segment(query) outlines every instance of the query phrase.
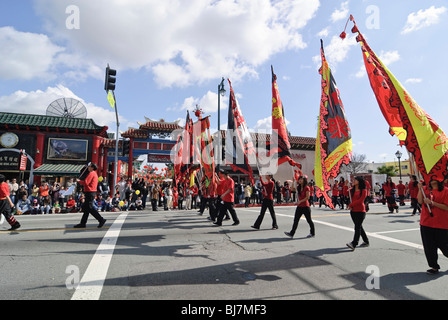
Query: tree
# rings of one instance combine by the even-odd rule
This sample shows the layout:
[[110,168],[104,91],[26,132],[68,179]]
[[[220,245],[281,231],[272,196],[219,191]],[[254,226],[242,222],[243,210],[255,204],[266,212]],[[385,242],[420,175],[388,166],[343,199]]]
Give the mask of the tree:
[[352,159],[352,160],[349,164],[345,166],[345,171],[351,175],[352,176],[353,176],[359,173],[365,173],[367,164],[366,159],[367,158],[365,154],[358,154],[354,153]]
[[396,171],[394,166],[389,166],[383,165],[385,166],[378,167],[377,170],[376,174],[386,174],[388,176],[396,176]]

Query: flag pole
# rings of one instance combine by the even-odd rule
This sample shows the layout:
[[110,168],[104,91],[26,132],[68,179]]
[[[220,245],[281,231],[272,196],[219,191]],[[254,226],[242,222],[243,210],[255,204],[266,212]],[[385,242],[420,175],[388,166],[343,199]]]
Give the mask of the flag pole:
[[[414,158],[413,155],[408,152],[410,159],[409,158],[410,163],[412,166],[414,171],[417,176],[417,178],[420,182],[422,179],[422,178],[420,170],[418,168]],[[429,204],[426,203],[426,205],[429,211],[431,217],[433,217],[433,214]],[[427,199],[427,198],[422,186],[422,188],[420,188],[420,190],[425,200]]]

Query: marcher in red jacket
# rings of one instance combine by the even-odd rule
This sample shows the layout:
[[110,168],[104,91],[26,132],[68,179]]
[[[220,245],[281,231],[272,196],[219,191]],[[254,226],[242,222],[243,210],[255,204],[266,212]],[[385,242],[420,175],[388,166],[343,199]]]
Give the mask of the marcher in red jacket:
[[98,228],[100,228],[104,225],[106,221],[98,212],[93,205],[96,195],[98,183],[98,176],[96,172],[98,166],[94,163],[89,163],[88,168],[89,173],[85,179],[86,180],[82,180],[76,179],[80,184],[84,186],[85,200],[82,209],[84,214],[83,215],[80,224],[75,225],[74,228],[85,228],[90,213],[97,219],[99,223]]
[[393,213],[394,208],[398,214],[398,210],[399,211],[397,203],[396,205],[395,195],[396,185],[392,182],[392,178],[388,177],[385,184],[383,186],[384,191],[390,213]]
[[354,236],[353,241],[347,244],[348,247],[354,251],[357,246],[361,236],[364,242],[359,247],[369,247],[369,240],[362,226],[363,221],[365,220],[366,214],[365,200],[368,193],[366,188],[365,181],[363,177],[355,177],[353,183],[353,187],[350,192],[351,192],[351,202],[348,207],[351,209],[350,214],[355,226],[355,232]]
[[420,182],[419,185],[418,202],[422,205],[422,209],[420,221],[421,235],[425,254],[428,264],[431,269],[427,270],[427,274],[438,274],[440,267],[438,263],[438,248],[442,252],[445,257],[448,257],[448,188],[444,187],[443,183],[435,180],[431,180],[428,187],[423,187]]
[[260,181],[263,187],[263,201],[260,213],[254,225],[250,227],[259,230],[264,217],[266,210],[269,209],[271,215],[272,221],[272,230],[278,229],[274,207],[273,202],[274,181],[272,181],[272,175],[267,175],[267,182],[264,182],[262,176],[260,176]]

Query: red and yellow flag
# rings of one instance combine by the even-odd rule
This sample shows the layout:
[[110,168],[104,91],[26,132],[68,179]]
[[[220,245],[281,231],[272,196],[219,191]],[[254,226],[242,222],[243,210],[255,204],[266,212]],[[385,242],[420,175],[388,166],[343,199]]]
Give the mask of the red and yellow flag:
[[319,72],[322,77],[322,95],[321,99],[316,147],[315,167],[314,171],[316,188],[316,197],[324,196],[327,205],[334,209],[333,205],[328,193],[331,189],[330,180],[339,176],[341,165],[350,163],[353,149],[351,131],[346,117],[344,108],[336,82],[333,76],[326,59],[322,42],[321,52],[322,60],[322,66]]
[[367,44],[362,34],[360,33],[352,15],[350,19],[355,25],[351,32],[358,34],[357,41],[361,43],[363,53],[366,63],[367,71],[371,82],[372,88],[376,96],[381,109],[394,134],[398,137],[400,141],[414,157],[418,168],[426,182],[432,179],[442,180],[447,176],[448,153],[448,140],[444,132],[439,126],[416,102],[402,85],[391,72],[380,60]]

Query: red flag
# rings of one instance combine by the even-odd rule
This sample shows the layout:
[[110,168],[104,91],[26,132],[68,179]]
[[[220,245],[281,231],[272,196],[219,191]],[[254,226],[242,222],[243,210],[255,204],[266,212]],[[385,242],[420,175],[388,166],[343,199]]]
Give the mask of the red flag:
[[322,94],[318,127],[318,133],[316,147],[316,156],[314,173],[316,186],[316,197],[324,196],[327,204],[334,210],[334,207],[328,193],[331,189],[329,180],[335,178],[339,175],[341,165],[350,163],[353,148],[350,128],[346,119],[344,107],[341,100],[340,94],[324,53],[323,42],[321,44],[322,67],[320,68],[319,72],[322,77]]
[[228,119],[228,129],[226,135],[226,164],[230,165],[234,171],[239,171],[248,175],[252,184],[255,182],[251,165],[257,165],[256,153],[253,141],[244,118],[230,81],[228,80],[230,88],[230,97]]
[[284,108],[281,100],[277,82],[277,77],[274,73],[273,67],[271,65],[272,77],[272,96],[273,94],[272,103],[272,130],[271,141],[269,145],[270,149],[270,153],[276,153],[278,160],[277,166],[289,161],[291,166],[296,166],[301,170],[301,165],[293,161],[290,151],[291,147],[289,140],[284,113]]
[[414,157],[419,170],[427,183],[432,179],[436,179],[442,181],[448,174],[447,166],[448,162],[448,138],[439,126],[416,102],[402,85],[385,65],[380,60],[373,51],[367,44],[365,39],[359,30],[352,15],[349,19],[354,22],[355,26],[352,30],[353,33],[358,33],[357,40],[361,44],[368,67],[367,69],[373,90],[376,96],[381,109],[387,121],[395,120],[397,124],[401,124],[401,128],[397,135],[402,143]]

